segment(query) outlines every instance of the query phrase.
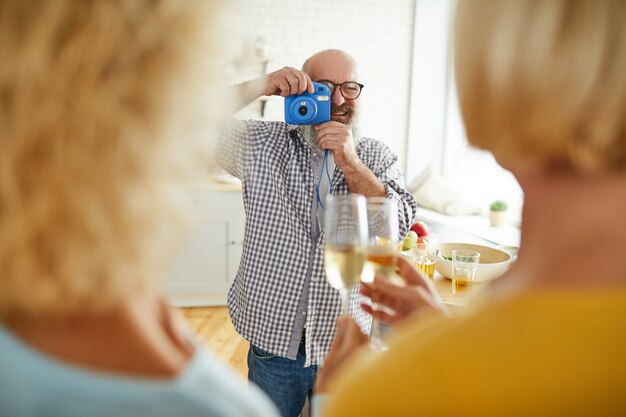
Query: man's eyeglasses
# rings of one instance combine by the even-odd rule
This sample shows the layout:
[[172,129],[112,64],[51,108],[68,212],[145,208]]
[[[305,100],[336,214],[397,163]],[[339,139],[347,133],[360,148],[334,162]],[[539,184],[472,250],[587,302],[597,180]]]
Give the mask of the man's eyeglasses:
[[342,96],[347,99],[353,100],[359,97],[364,86],[365,85],[355,82],[351,81],[345,82],[341,84],[334,84],[333,82],[325,80],[321,80],[316,82],[318,82],[328,87],[330,91],[331,97],[334,93],[336,88],[339,88]]

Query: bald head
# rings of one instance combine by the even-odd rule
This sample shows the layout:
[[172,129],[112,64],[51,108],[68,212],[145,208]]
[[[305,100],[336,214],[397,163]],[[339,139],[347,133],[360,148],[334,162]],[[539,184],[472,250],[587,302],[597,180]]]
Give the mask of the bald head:
[[336,49],[330,49],[318,52],[307,59],[303,65],[302,70],[308,74],[313,81],[320,80],[327,80],[336,83],[342,83],[348,81],[357,81],[358,71],[357,61],[351,55],[344,51]]
[[[354,116],[358,106],[358,98],[346,98],[342,92],[343,88],[335,88],[348,82],[357,82],[358,70],[356,61],[351,55],[344,51],[336,49],[331,49],[318,52],[305,61],[302,70],[309,75],[312,81],[325,83],[331,90],[331,120],[354,126]],[[333,84],[335,87],[333,91]]]

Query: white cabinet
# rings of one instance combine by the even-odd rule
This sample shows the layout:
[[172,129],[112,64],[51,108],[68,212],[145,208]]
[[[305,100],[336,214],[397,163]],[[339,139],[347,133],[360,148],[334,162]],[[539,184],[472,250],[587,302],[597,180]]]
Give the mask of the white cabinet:
[[188,236],[167,271],[165,283],[165,292],[171,304],[179,306],[192,306],[225,305],[227,293],[231,283],[235,276],[241,258],[244,230],[244,214],[241,191],[238,186],[224,185],[208,185],[204,187],[197,187],[182,192],[182,198],[190,205],[192,216]]

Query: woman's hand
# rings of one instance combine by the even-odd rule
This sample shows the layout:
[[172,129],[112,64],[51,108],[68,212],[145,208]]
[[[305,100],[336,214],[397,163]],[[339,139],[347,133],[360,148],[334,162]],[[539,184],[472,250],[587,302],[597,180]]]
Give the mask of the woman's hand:
[[337,370],[343,362],[362,346],[366,344],[368,339],[366,335],[362,333],[356,322],[351,317],[343,316],[337,319],[337,331],[329,352],[324,362],[323,366],[317,375],[314,389],[316,393],[323,393],[327,390],[328,381],[333,378]]
[[396,262],[399,269],[399,274],[404,280],[403,284],[396,283],[380,276],[375,277],[373,284],[361,284],[360,293],[370,298],[374,296],[376,303],[384,308],[379,308],[374,311],[370,305],[361,302],[361,307],[375,318],[388,325],[395,325],[418,312],[433,310],[449,315],[448,310],[441,300],[434,286],[433,282],[423,275],[404,258],[400,256]]

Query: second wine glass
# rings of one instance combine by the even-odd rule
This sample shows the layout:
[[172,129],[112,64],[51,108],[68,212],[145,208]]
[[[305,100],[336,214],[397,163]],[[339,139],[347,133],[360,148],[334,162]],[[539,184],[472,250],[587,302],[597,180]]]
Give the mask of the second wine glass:
[[[398,250],[398,210],[396,201],[385,198],[367,198],[368,233],[369,237],[365,265],[362,277],[363,282],[371,284],[376,274],[389,279],[394,272]],[[376,351],[384,351],[388,348],[382,338],[380,322],[374,317],[372,321],[372,327],[370,335],[370,347]],[[378,308],[376,288],[372,288],[372,309],[376,312]]]

